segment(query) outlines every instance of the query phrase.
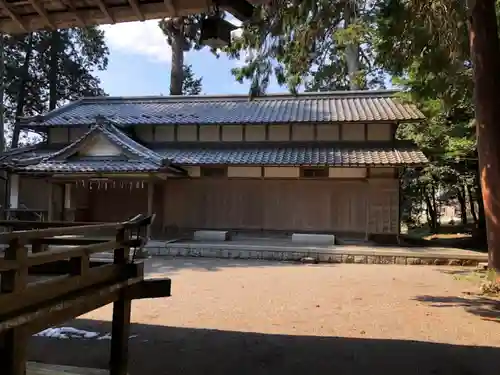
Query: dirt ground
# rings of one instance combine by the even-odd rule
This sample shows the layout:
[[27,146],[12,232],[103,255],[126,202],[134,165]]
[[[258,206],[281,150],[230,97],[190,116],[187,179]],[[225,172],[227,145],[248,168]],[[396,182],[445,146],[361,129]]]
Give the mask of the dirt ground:
[[[463,271],[450,267],[340,264],[336,265],[306,265],[272,262],[195,259],[153,259],[148,262],[149,277],[171,276],[173,283],[173,294],[171,298],[135,301],[133,305],[133,324],[130,341],[130,375],[194,374],[350,374],[419,375],[428,374],[465,375],[500,374],[500,303],[493,299],[472,297],[465,292],[476,289],[469,281],[454,277]],[[30,359],[50,363],[106,368],[109,356],[109,340],[34,337],[30,346]],[[64,325],[104,333],[110,332],[111,306],[106,306]]]

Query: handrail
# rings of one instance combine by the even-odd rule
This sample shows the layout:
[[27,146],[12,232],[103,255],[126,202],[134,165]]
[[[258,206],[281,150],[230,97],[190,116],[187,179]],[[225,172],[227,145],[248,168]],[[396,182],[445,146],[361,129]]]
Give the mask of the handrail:
[[0,233],[0,244],[6,244],[13,239],[17,238],[21,240],[28,241],[33,239],[65,235],[74,235],[81,234],[108,229],[119,230],[148,225],[152,221],[151,216],[145,218],[145,215],[140,214],[127,221],[119,223],[104,223],[85,225],[39,229],[12,231],[13,232]]

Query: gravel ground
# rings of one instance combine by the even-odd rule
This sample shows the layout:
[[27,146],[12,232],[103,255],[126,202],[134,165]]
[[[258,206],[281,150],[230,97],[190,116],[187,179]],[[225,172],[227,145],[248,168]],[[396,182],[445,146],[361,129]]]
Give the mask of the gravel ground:
[[[173,283],[173,298],[134,301],[133,306],[133,323],[130,342],[130,375],[197,374],[296,374],[311,373],[410,375],[433,374],[467,375],[484,374],[498,375],[500,371],[500,308],[497,300],[472,297],[465,292],[476,289],[469,282],[453,278],[462,270],[450,267],[340,264],[336,265],[301,265],[288,263],[199,259],[153,259],[148,262],[149,277],[171,276]],[[30,346],[30,358],[44,362],[103,368],[107,367],[109,340],[60,339],[35,337]],[[64,325],[105,333],[110,331],[111,309],[109,305]]]

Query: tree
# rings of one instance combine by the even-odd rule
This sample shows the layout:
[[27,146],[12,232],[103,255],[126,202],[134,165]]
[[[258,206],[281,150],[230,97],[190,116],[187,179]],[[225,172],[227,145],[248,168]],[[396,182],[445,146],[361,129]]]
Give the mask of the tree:
[[260,95],[266,91],[271,76],[274,75],[280,85],[285,85],[294,93],[302,83],[310,91],[345,89],[359,89],[383,86],[383,74],[374,64],[373,45],[376,30],[373,25],[376,8],[373,3],[365,0],[342,1],[314,0],[301,1],[295,0],[279,0],[267,5],[257,7],[255,21],[244,26],[241,37],[235,39],[227,52],[231,58],[240,58],[243,51],[247,54],[245,65],[240,68],[233,69],[233,73],[238,81],[251,80],[251,95]]
[[192,65],[184,65],[183,68],[182,94],[183,95],[199,95],[202,90],[202,78],[196,78],[192,69]]
[[[159,21],[159,26],[165,35],[168,43],[171,47],[172,51],[171,64],[170,95],[183,95],[184,53],[192,49],[199,50],[204,46],[200,44],[201,29],[202,21],[208,16],[205,14],[197,14],[188,16],[165,19]],[[216,11],[215,16],[223,17],[223,13]],[[215,53],[216,50],[211,51]]]
[[[93,73],[97,70],[104,70],[107,65],[109,51],[104,40],[104,32],[96,27],[89,27],[82,29],[76,28],[53,31],[49,32],[43,31],[20,36],[12,36],[6,37],[5,50],[9,57],[6,61],[5,78],[5,98],[6,118],[8,123],[14,124],[18,117],[34,115],[56,108],[59,104],[85,96],[104,95],[104,91],[99,87],[100,81]],[[15,148],[19,141],[19,128],[15,126],[12,138],[12,144]]]
[[[418,19],[423,29],[430,38],[428,47],[420,50],[420,54],[425,57],[429,54],[448,62],[447,68],[439,74],[428,64],[420,66],[431,72],[427,77],[440,78],[442,92],[450,93],[444,86],[447,81],[446,75],[453,76],[456,72],[465,73],[467,69],[473,75],[473,98],[475,119],[474,126],[477,133],[477,144],[479,160],[479,172],[476,179],[480,181],[485,213],[490,265],[498,271],[500,270],[500,193],[500,148],[497,143],[500,132],[498,125],[500,118],[500,104],[496,98],[496,94],[500,88],[500,73],[497,68],[500,62],[500,47],[497,23],[497,5],[494,0],[459,2],[451,0],[414,0],[407,3],[406,7],[413,17],[405,19]],[[471,77],[471,74],[458,74],[459,79]],[[404,44],[399,41],[392,50],[397,52],[397,47]],[[458,89],[455,98],[461,95]],[[436,49],[440,51],[440,55],[435,54]],[[410,29],[405,27],[400,30]],[[461,110],[466,108],[456,107]],[[404,7],[398,6],[405,11]],[[433,45],[437,42],[438,46]],[[469,88],[468,93],[472,92]]]

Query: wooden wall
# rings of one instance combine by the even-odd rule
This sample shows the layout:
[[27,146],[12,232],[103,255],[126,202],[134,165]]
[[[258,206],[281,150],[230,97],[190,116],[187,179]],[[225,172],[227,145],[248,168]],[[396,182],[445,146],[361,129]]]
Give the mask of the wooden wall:
[[251,179],[169,179],[166,184],[164,202],[165,203],[163,225],[183,228],[240,229],[297,231],[337,232],[366,233],[368,221],[370,233],[397,233],[398,225],[398,187],[397,180],[388,180],[381,182],[366,180],[355,180],[345,181],[277,179],[273,180]]

